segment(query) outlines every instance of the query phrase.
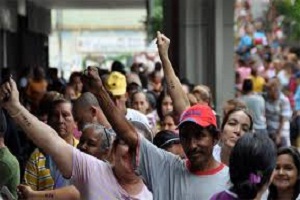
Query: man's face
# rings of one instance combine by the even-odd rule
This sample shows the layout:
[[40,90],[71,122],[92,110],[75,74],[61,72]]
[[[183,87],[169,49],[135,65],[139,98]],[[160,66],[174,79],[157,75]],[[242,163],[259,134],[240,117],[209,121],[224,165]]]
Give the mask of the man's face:
[[280,93],[278,87],[275,86],[277,85],[273,85],[271,86],[270,86],[268,90],[268,94],[271,99],[275,100],[279,99]]
[[72,112],[72,107],[70,103],[62,102],[64,103],[57,104],[52,111],[52,112],[49,116],[49,124],[59,135],[59,136],[63,138],[63,139],[68,137],[73,134],[76,127],[76,124],[73,117]]
[[215,141],[211,134],[205,129],[200,129],[200,126],[192,122],[186,122],[181,125],[179,130],[180,132],[180,137],[181,143],[185,153],[191,164],[191,169],[194,170],[202,170],[203,168],[208,162],[212,157],[213,148],[215,143]]

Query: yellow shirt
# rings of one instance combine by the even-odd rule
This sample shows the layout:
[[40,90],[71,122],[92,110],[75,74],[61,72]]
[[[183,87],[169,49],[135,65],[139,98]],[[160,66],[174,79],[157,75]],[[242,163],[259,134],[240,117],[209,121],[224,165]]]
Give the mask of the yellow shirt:
[[[24,178],[24,182],[25,184],[30,186],[33,190],[38,191],[49,190],[53,190],[54,185],[54,181],[52,175],[51,177],[51,172],[49,168],[46,167],[47,157],[37,148],[31,155],[29,159],[26,164]],[[79,142],[77,139],[73,138],[73,146],[76,148]]]
[[254,77],[255,76],[250,76],[251,81],[252,79],[253,85],[253,91],[259,93],[263,92],[263,89],[265,84],[265,80],[264,78],[260,76]]

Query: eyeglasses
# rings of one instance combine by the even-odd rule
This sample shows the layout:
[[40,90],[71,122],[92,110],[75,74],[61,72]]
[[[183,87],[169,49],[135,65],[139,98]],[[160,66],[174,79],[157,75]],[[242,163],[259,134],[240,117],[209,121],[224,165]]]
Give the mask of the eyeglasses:
[[115,135],[114,134],[114,133],[113,129],[102,128],[104,129],[104,131],[106,138],[106,144],[107,148],[109,148],[111,143],[111,136]]

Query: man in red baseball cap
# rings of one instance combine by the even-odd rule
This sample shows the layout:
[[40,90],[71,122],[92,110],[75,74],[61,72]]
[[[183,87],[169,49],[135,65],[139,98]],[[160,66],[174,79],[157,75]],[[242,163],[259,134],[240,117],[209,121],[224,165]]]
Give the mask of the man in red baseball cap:
[[205,105],[196,105],[189,108],[181,115],[179,127],[179,131],[181,143],[188,159],[188,165],[189,170],[193,173],[197,173],[203,171],[214,169],[219,167],[221,164],[214,159],[212,154],[214,146],[219,140],[219,132],[217,128],[216,118],[212,110],[209,106]]

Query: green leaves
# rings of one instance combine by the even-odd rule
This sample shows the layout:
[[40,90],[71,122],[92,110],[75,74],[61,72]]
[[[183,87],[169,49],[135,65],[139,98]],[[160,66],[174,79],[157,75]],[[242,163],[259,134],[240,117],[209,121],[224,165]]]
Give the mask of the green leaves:
[[154,7],[152,16],[147,20],[149,20],[147,25],[151,27],[148,27],[148,36],[151,40],[156,37],[156,31],[158,30],[162,30],[163,26],[163,4],[162,0],[155,0],[154,3]]
[[284,20],[283,22],[286,27],[288,27],[289,30],[288,39],[292,41],[300,39],[300,0],[274,0],[274,5],[278,13],[279,14],[284,16]]

